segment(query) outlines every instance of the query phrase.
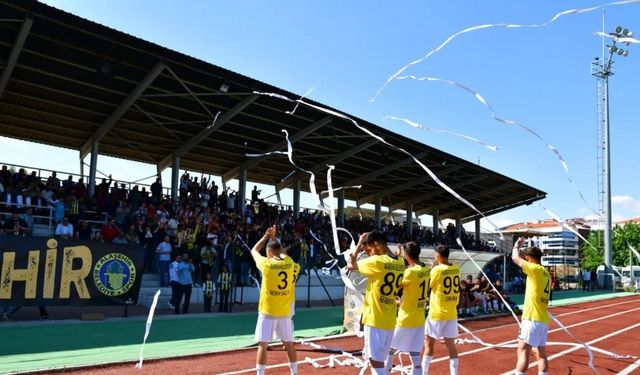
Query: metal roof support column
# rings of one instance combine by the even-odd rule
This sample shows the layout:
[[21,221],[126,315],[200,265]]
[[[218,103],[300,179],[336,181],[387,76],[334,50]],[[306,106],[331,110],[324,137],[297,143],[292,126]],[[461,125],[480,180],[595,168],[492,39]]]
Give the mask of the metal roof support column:
[[9,56],[0,79],[0,99],[1,99],[12,73],[23,46],[30,31],[31,27],[33,23],[33,18],[28,14],[25,20],[22,25]]
[[178,194],[180,181],[179,182],[180,176],[179,170],[180,168],[180,157],[175,156],[172,161],[171,182],[171,195],[174,207],[177,205],[178,198]]
[[437,246],[439,239],[438,237],[439,233],[439,223],[440,219],[439,215],[439,211],[436,207],[436,209],[433,209],[432,217],[433,225],[433,235]]
[[480,225],[480,218],[476,218],[474,223],[475,225],[475,236],[476,244],[480,245],[480,236],[481,232]]
[[299,180],[295,183],[294,187],[293,196],[293,212],[294,218],[298,218],[300,210],[300,199],[301,185],[301,181]]
[[99,141],[93,138],[91,142],[91,153],[90,166],[89,177],[88,192],[88,196],[89,200],[93,198],[95,193],[96,184],[96,180],[97,162],[99,150]]
[[460,237],[462,232],[462,224],[460,215],[458,214],[455,219],[455,224],[456,230],[455,228],[456,237]]
[[338,203],[337,218],[337,222],[338,226],[343,227],[344,227],[345,211],[345,194],[344,190],[340,190],[338,193]]
[[246,203],[246,192],[247,174],[247,170],[243,168],[240,171],[238,181],[239,185],[237,195],[238,193],[238,200],[237,198],[238,205],[237,209],[240,209],[241,214],[243,215]]
[[406,230],[408,237],[408,239],[412,239],[412,229],[413,220],[412,222],[413,210],[413,204],[409,203],[406,209]]
[[381,207],[382,199],[380,196],[376,197],[375,206],[375,228],[378,230],[382,229],[381,228]]

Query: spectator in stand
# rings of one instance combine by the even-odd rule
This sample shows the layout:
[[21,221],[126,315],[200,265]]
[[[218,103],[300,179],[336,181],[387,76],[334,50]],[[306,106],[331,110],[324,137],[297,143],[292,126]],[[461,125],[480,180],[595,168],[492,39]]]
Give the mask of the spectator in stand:
[[[200,252],[201,260],[201,274],[206,276],[206,274],[210,273],[217,276],[217,270],[213,272],[212,268],[217,268],[217,253],[211,240],[208,240],[206,245],[202,247]],[[204,283],[204,277],[203,280]]]
[[85,220],[82,220],[79,228],[76,233],[76,238],[81,240],[90,241],[92,238],[92,230],[90,226],[89,227],[89,222]]
[[123,232],[119,232],[117,237],[112,241],[113,244],[122,245],[128,245],[128,242]]
[[75,186],[75,193],[77,198],[83,201],[87,199],[86,194],[87,190],[86,186],[83,181],[82,177],[81,176],[78,180],[77,184]]
[[184,302],[182,312],[183,314],[187,314],[189,309],[193,281],[191,276],[194,271],[194,267],[192,261],[187,253],[183,254],[181,262],[177,266],[179,286],[179,293],[175,301],[175,313],[179,315],[179,311],[182,298],[184,295]]
[[111,219],[108,224],[107,224],[102,228],[101,233],[103,241],[107,243],[111,243],[118,235],[120,231],[116,225],[116,221],[113,219]]
[[19,217],[19,212],[15,207],[12,211],[12,217],[5,221],[4,226],[4,232],[10,235],[19,236],[26,236],[29,232],[30,229],[25,221]]
[[204,306],[204,312],[211,312],[211,306],[213,298],[214,290],[215,290],[214,283],[212,280],[212,277],[210,273],[206,273],[204,282],[203,283],[203,289],[202,287],[203,292]]
[[29,207],[24,210],[24,211],[20,216],[21,219],[26,223],[28,228],[29,228],[28,233],[33,235],[34,231],[34,223],[35,221],[33,215],[33,208]]
[[135,225],[136,224],[131,224],[128,229],[126,233],[125,237],[128,243],[131,244],[139,245],[140,243],[140,237]]
[[[160,276],[161,286],[168,286],[168,281],[169,263],[171,258],[172,248],[169,236],[165,236],[163,241],[157,247],[155,251],[158,256],[158,272]],[[179,300],[178,303],[179,306]]]
[[55,195],[53,200],[49,201],[49,204],[54,207],[54,219],[56,223],[58,223],[62,221],[62,220],[65,216],[65,208],[64,197],[60,196],[56,197]]
[[74,234],[74,229],[73,225],[69,222],[69,218],[68,217],[64,217],[61,223],[58,223],[55,230],[55,236],[59,237],[63,239],[68,239],[73,238]]
[[150,189],[152,198],[153,203],[159,203],[161,199],[162,193],[162,186],[161,179],[157,178],[155,182],[151,185]]
[[232,276],[226,264],[223,266],[218,278],[218,287],[220,299],[218,312],[229,312],[229,297],[231,289],[232,283]]
[[46,184],[49,188],[57,190],[60,186],[60,181],[57,177],[57,174],[54,170],[47,180]]
[[23,188],[20,193],[16,198],[16,208],[21,209],[25,206],[31,206],[32,204],[31,197],[27,195],[27,189]]

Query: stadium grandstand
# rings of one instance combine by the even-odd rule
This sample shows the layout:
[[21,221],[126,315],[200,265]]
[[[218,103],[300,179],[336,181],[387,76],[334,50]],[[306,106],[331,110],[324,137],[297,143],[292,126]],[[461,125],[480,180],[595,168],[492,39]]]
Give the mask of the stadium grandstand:
[[[169,234],[177,247],[199,248],[212,238],[235,238],[239,233],[250,246],[261,226],[276,220],[286,230],[285,242],[305,241],[315,247],[307,231],[316,230],[324,243],[333,248],[328,217],[311,210],[300,210],[300,191],[309,191],[308,174],[295,169],[283,155],[247,156],[287,150],[283,129],[288,132],[297,165],[316,174],[317,187],[326,187],[326,165],[334,165],[333,187],[361,185],[359,189],[337,190],[337,223],[355,234],[376,228],[386,231],[391,242],[415,240],[428,247],[443,242],[455,247],[455,237],[461,236],[470,249],[490,249],[485,243],[463,232],[462,223],[475,221],[476,234],[480,232],[478,214],[437,185],[411,158],[367,135],[343,119],[306,107],[299,107],[294,114],[287,114],[291,105],[276,98],[255,94],[260,91],[295,98],[295,94],[34,1],[0,1],[1,14],[0,54],[4,61],[0,83],[0,132],[3,136],[77,150],[83,167],[79,175],[30,167],[13,166],[2,170],[4,221],[9,220],[11,211],[31,203],[29,222],[34,222],[33,234],[52,235],[66,216],[74,227],[75,235],[109,242],[114,240],[145,245],[151,258],[160,235]],[[358,123],[393,144],[407,150],[487,216],[545,198],[545,192],[357,118]],[[172,167],[171,183],[158,181],[150,186],[98,177],[97,154],[153,164],[159,173]],[[246,190],[248,181],[273,185],[277,190],[293,189],[293,201],[271,207]],[[371,218],[345,214],[345,200],[376,207]],[[413,218],[425,214],[433,216],[433,228],[415,226]],[[382,220],[382,205],[389,212],[405,211],[405,220]],[[221,176],[222,187],[198,177],[194,174]],[[224,186],[233,178],[239,181],[239,190],[233,193]],[[456,220],[446,228],[439,228],[442,219]],[[317,265],[325,260],[316,248]],[[180,176],[180,169],[196,172]],[[152,261],[147,259],[147,270],[152,270]]]

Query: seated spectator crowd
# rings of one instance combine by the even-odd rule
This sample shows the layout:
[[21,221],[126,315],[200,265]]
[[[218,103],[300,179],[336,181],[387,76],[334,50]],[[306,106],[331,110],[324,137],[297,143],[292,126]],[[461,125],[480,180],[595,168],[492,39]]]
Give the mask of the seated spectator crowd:
[[[162,284],[168,284],[168,264],[177,255],[188,254],[195,267],[194,284],[202,283],[209,272],[215,282],[224,265],[231,271],[235,285],[251,285],[250,276],[260,279],[249,250],[256,243],[267,226],[276,222],[280,239],[296,262],[300,263],[304,272],[311,267],[321,267],[335,255],[329,217],[320,211],[303,210],[296,218],[290,207],[268,204],[259,197],[260,191],[254,188],[250,200],[240,200],[236,192],[221,189],[204,177],[193,177],[186,173],[180,177],[178,198],[176,202],[163,193],[162,182],[157,178],[148,191],[137,185],[128,190],[126,184],[104,178],[96,185],[93,197],[88,197],[88,188],[80,177],[75,182],[72,175],[62,182],[54,171],[44,182],[35,171],[29,174],[22,167],[16,172],[3,165],[0,174],[0,213],[4,210],[2,230],[5,234],[26,235],[33,232],[34,224],[45,219],[34,219],[34,215],[48,216],[52,209],[56,236],[118,244],[138,245],[145,250],[145,272],[160,272]],[[422,245],[433,246],[442,243],[455,248],[456,228],[451,224],[435,235],[430,228],[415,227],[410,236],[402,224],[383,223],[381,229],[387,236],[389,242],[417,241]],[[374,230],[374,219],[345,218],[345,226],[355,239],[363,232]],[[470,249],[479,249],[484,246],[462,231],[461,238]],[[339,246],[344,250],[349,247],[350,238],[341,233]],[[106,224],[99,224],[105,217],[109,218]],[[322,243],[313,238],[311,231]]]

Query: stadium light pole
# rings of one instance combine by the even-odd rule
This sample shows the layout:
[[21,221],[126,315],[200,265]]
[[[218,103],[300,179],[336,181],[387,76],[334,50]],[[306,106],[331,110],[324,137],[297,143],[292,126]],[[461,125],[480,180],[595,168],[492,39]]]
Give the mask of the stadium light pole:
[[[611,44],[607,45],[609,53],[609,57],[600,63],[598,57],[594,60],[593,65],[595,69],[592,74],[604,81],[604,138],[603,142],[604,154],[603,176],[605,180],[604,183],[604,201],[603,214],[605,218],[604,235],[604,261],[605,265],[604,280],[604,289],[614,289],[613,275],[611,263],[612,261],[612,224],[611,201],[611,176],[610,153],[610,132],[609,109],[609,77],[614,74],[612,70],[613,58],[615,54],[625,57],[629,56],[629,51],[621,48],[617,46],[617,42],[623,38],[631,38],[633,33],[627,29],[617,26],[613,32],[609,33],[613,40]],[[631,43],[624,42],[627,46]]]

